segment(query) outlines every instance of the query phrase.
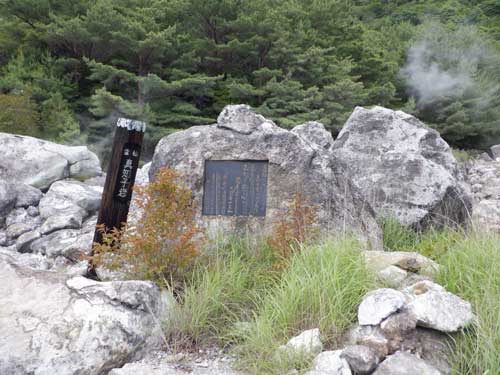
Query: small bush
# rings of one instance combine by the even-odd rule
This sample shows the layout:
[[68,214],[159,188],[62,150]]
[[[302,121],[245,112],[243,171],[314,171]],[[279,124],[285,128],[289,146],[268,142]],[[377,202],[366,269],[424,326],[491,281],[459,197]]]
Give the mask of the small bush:
[[312,205],[308,203],[305,197],[302,193],[296,193],[288,209],[279,219],[274,225],[271,235],[267,238],[267,245],[274,251],[275,261],[274,267],[277,269],[283,269],[291,255],[303,244],[314,236],[314,225],[316,222],[316,208]]
[[125,269],[135,277],[154,281],[160,285],[176,289],[188,278],[196,260],[203,240],[202,231],[195,223],[195,214],[196,206],[192,199],[191,191],[183,186],[178,173],[170,169],[162,169],[156,177],[155,181],[144,187],[137,188],[137,203],[144,213],[135,227],[129,227],[122,230],[115,228],[101,228],[104,239],[103,244],[95,244],[92,261],[98,266],[103,266],[113,269]]

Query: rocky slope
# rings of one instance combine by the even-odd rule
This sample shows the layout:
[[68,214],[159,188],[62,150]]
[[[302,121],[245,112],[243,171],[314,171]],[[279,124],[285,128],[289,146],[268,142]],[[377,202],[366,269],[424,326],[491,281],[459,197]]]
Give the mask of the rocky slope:
[[[112,375],[170,373],[234,374],[229,365],[214,358],[200,359],[189,356],[183,361],[174,358],[167,363],[150,356],[141,360],[145,352],[152,350],[162,341],[157,319],[166,318],[172,298],[150,283],[139,281],[96,282],[83,278],[87,265],[84,258],[90,251],[102,189],[103,177],[97,157],[85,147],[68,147],[32,138],[0,133],[0,143],[5,155],[0,161],[0,323],[3,330],[0,339],[0,374],[64,374]],[[370,184],[384,191],[384,202],[374,206],[377,213],[390,207],[403,224],[412,225],[435,217],[436,211],[452,220],[462,217],[470,202],[466,201],[461,205],[447,205],[450,189],[466,194],[467,188],[448,149],[436,134],[402,113],[379,108],[371,110],[357,109],[338,141],[333,141],[320,123],[307,123],[287,131],[251,111],[247,106],[226,107],[217,124],[193,128],[164,139],[158,146],[151,172],[148,165],[138,175],[138,182],[145,183],[162,166],[175,162],[180,169],[190,173],[196,194],[201,195],[202,168],[195,156],[267,158],[276,174],[273,199],[278,207],[283,197],[278,192],[302,181],[315,200],[326,199],[335,206],[323,205],[324,217],[371,232],[365,236],[379,239],[380,233],[365,191]],[[449,374],[445,352],[447,334],[452,334],[474,321],[470,305],[430,281],[440,266],[418,254],[367,250],[365,259],[385,287],[368,294],[359,309],[359,324],[346,336],[344,347],[336,351],[324,351],[316,357],[311,375],[365,373],[386,374]],[[500,177],[500,161],[489,158],[469,163],[467,170],[473,193],[473,216],[495,229],[500,229],[500,196],[496,191]],[[314,340],[314,351],[322,351],[320,331],[310,331],[284,346],[289,349]],[[337,207],[349,207],[350,218],[337,217]],[[362,137],[375,140],[370,148],[359,148]],[[397,149],[402,136],[411,152],[406,154]],[[231,146],[233,141],[246,151],[235,153]],[[141,214],[132,204],[131,221]],[[395,172],[397,160],[404,167]],[[352,181],[357,186],[345,193]],[[439,211],[445,204],[449,211]]]

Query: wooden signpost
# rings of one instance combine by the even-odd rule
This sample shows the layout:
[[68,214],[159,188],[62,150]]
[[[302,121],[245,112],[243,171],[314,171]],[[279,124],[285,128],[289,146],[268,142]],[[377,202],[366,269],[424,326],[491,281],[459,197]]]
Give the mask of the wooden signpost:
[[[113,142],[111,158],[106,178],[97,222],[98,228],[103,225],[109,229],[116,228],[121,229],[127,220],[136,174],[138,168],[142,143],[146,126],[144,122],[123,118],[118,118]],[[102,244],[102,233],[97,227],[94,236],[94,243]],[[88,277],[97,278],[94,266],[90,261],[88,271]]]

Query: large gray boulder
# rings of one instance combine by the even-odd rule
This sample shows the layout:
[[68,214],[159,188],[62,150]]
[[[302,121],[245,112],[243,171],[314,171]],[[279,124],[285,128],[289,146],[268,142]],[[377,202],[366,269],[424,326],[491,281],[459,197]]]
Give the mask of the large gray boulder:
[[158,324],[169,310],[167,299],[162,297],[159,288],[150,282],[138,281],[114,282],[98,282],[81,277],[70,278],[61,273],[38,271],[16,264],[16,259],[0,251],[0,324],[2,331],[0,338],[0,373],[12,375],[101,375],[134,359],[139,359],[144,352],[159,344],[161,335]]
[[468,187],[464,182],[462,174],[448,144],[440,137],[438,132],[429,128],[414,117],[401,111],[395,111],[377,106],[370,109],[356,107],[334,143],[334,154],[349,172],[355,186],[361,190],[364,196],[373,206],[378,216],[395,218],[404,225],[416,227],[424,227],[430,225],[454,224],[467,222],[471,213],[471,199]]
[[[351,183],[330,150],[331,136],[320,123],[310,123],[302,125],[291,131],[280,128],[271,121],[255,113],[247,105],[234,105],[225,107],[215,125],[196,126],[164,137],[157,145],[149,174],[150,180],[154,179],[158,171],[164,167],[174,168],[181,173],[187,186],[193,191],[195,200],[198,204],[197,218],[202,225],[216,231],[234,232],[242,229],[257,233],[268,233],[273,224],[281,218],[297,193],[302,193],[310,203],[316,207],[318,223],[324,231],[337,234],[352,230],[364,238],[368,237],[374,247],[379,245],[380,231],[370,207]],[[264,217],[250,216],[202,216],[202,204],[204,184],[204,168],[206,160],[268,160],[267,209]]]
[[96,155],[88,150],[87,146],[80,146],[74,147],[61,145],[31,137],[4,133],[0,133],[0,149],[2,149],[2,156],[0,160],[0,180],[8,180],[22,182],[40,189],[45,190],[54,182],[69,177],[82,180],[102,174],[100,164]]

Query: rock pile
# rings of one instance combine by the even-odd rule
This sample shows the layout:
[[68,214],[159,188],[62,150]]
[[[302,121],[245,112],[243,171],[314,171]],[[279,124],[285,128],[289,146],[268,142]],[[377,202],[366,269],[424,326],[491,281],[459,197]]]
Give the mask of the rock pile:
[[466,163],[465,168],[467,172],[467,178],[471,187],[474,204],[473,213],[473,221],[482,228],[486,228],[500,232],[500,145],[491,147],[491,156],[487,154],[482,154],[480,158]]
[[92,183],[102,173],[97,156],[84,147],[72,147],[59,145],[29,137],[0,133],[0,145],[7,157],[0,159],[0,249],[26,254],[22,259],[32,267],[41,269],[65,267],[71,273],[85,272],[84,264],[71,268],[80,261],[82,256],[90,251],[96,219],[95,215],[99,207],[102,192],[102,188]]
[[[399,375],[447,375],[452,373],[448,361],[449,347],[448,343],[449,335],[471,324],[475,319],[469,303],[448,292],[441,286],[425,278],[408,286],[404,284],[413,279],[410,277],[398,283],[399,289],[383,288],[372,291],[365,296],[358,309],[358,325],[349,330],[344,341],[346,346],[342,349],[322,352],[313,360],[312,369],[306,375],[348,375],[352,374]],[[413,264],[414,277],[423,277],[420,272],[426,272],[430,269],[435,270],[435,263],[424,257],[410,253],[406,257],[401,253],[378,253],[367,257],[367,264],[375,271],[385,266],[399,268],[396,264],[403,266]],[[309,353],[316,353],[321,343],[318,338],[305,342],[299,339],[303,333],[289,341],[288,348],[291,342],[300,342],[300,347],[295,345],[296,350],[304,352],[304,346],[309,343]],[[317,329],[305,332],[314,332],[319,336]]]

